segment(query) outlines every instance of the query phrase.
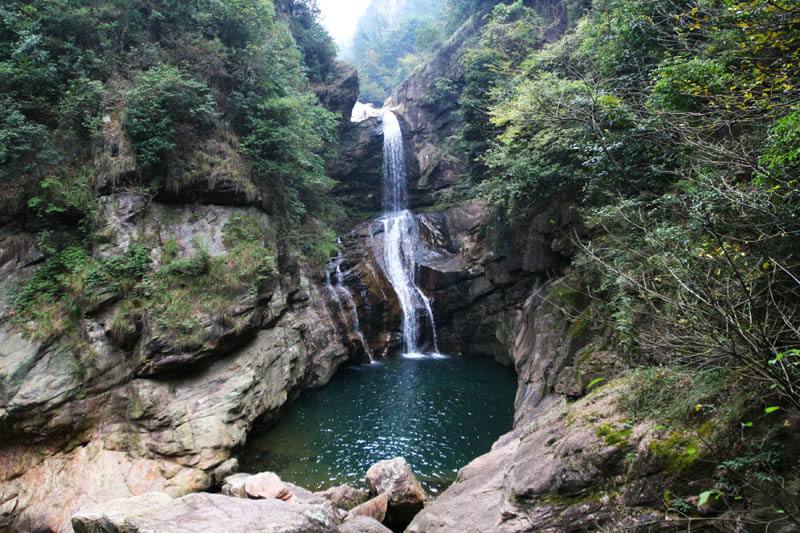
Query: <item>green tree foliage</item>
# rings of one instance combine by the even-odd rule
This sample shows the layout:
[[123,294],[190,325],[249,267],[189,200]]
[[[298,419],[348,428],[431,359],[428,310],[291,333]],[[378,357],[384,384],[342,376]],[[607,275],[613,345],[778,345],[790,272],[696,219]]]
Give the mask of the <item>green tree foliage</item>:
[[298,223],[307,212],[308,208],[315,209],[324,200],[323,195],[335,184],[326,174],[326,153],[330,148],[338,118],[336,114],[315,106],[313,96],[308,95],[304,97],[286,97],[269,99],[258,107],[257,112],[248,117],[247,126],[248,133],[243,142],[245,153],[253,160],[255,174],[270,180],[276,193],[283,195],[282,205],[286,208],[288,216]]
[[61,131],[73,131],[81,140],[88,140],[100,129],[100,119],[105,91],[102,82],[81,77],[71,80],[68,84],[58,110],[58,121]]
[[47,143],[48,131],[44,125],[36,123],[26,117],[22,112],[18,103],[6,96],[0,98],[0,180],[5,185],[7,181],[20,172],[38,167],[43,161],[45,156],[42,152]]
[[170,169],[170,162],[198,144],[191,141],[213,132],[218,123],[230,125],[254,160],[252,181],[278,192],[263,191],[277,214],[288,208],[278,202],[292,198],[295,212],[310,213],[317,208],[301,203],[320,200],[308,191],[327,183],[323,166],[330,156],[331,122],[310,91],[310,82],[324,82],[333,70],[335,51],[331,40],[320,25],[315,1],[306,0],[234,0],[131,2],[120,0],[37,0],[5,3],[0,8],[0,105],[3,117],[0,126],[0,179],[9,182],[2,204],[24,206],[28,197],[42,196],[37,183],[46,176],[75,175],[90,159],[104,115],[123,118],[124,130],[136,150],[137,176],[147,181]]
[[[464,87],[459,99],[465,124],[463,138],[470,159],[474,160],[486,150],[491,142],[492,137],[498,133],[496,126],[487,119],[492,105],[503,90],[515,77],[514,69],[529,55],[531,49],[537,48],[541,44],[543,37],[543,24],[537,13],[532,9],[524,5],[522,1],[517,1],[509,5],[500,4],[492,11],[490,20],[483,32],[477,46],[468,50],[464,59]],[[485,166],[478,164],[476,168],[476,174],[482,174],[485,170]]]
[[797,188],[800,135],[798,124],[800,9],[795,2],[756,0],[600,0],[558,40],[542,47],[541,24],[522,1],[497,6],[483,31],[479,46],[467,54],[461,103],[466,125],[463,136],[477,160],[476,191],[521,222],[556,199],[579,203],[592,234],[576,264],[588,278],[599,280],[596,295],[606,310],[607,323],[637,362],[700,369],[716,364],[761,383],[762,396],[800,406],[800,377],[795,366],[779,356],[800,346],[800,266],[795,255],[800,233]]
[[176,148],[177,125],[189,125],[197,128],[209,129],[214,116],[214,100],[209,90],[202,82],[189,78],[174,67],[167,65],[158,65],[139,75],[133,88],[128,95],[125,109],[124,126],[136,149],[137,163],[143,167],[152,167],[161,162],[162,158],[171,152]]
[[94,191],[94,180],[93,169],[87,166],[73,173],[63,173],[59,175],[50,175],[43,178],[39,183],[37,194],[28,200],[28,208],[35,212],[38,216],[47,221],[59,220],[74,221],[80,221],[93,215],[96,204],[96,197]]
[[[509,2],[496,8],[482,32],[479,46],[466,54],[462,109],[466,123],[462,138],[475,160],[474,190],[522,226],[554,202],[578,204],[586,231],[574,239],[579,249],[569,276],[578,279],[594,309],[594,323],[614,332],[614,345],[639,369],[627,376],[634,393],[626,400],[635,416],[654,418],[665,424],[664,435],[649,447],[672,471],[700,465],[697,456],[720,461],[713,480],[692,495],[706,500],[725,499],[732,524],[766,524],[756,509],[763,495],[796,525],[797,509],[779,474],[787,429],[781,427],[787,411],[800,408],[800,263],[797,252],[800,235],[800,124],[798,104],[800,96],[800,3],[781,0],[595,0],[588,9],[585,3],[571,3],[569,25],[561,37],[549,44],[529,42],[528,49],[516,48],[515,23],[530,36],[542,36],[534,17],[522,16],[533,3]],[[694,507],[672,495],[664,500],[668,510],[694,514]]]
[[800,111],[793,111],[775,121],[771,127],[762,153],[758,162],[765,168],[765,176],[771,176],[791,187],[796,187],[798,183],[798,174],[800,174]]
[[324,82],[331,76],[334,65],[337,51],[334,42],[319,22],[319,11],[316,0],[276,0],[276,9],[288,17],[288,23],[295,41],[303,54],[303,62],[309,78],[312,82]]

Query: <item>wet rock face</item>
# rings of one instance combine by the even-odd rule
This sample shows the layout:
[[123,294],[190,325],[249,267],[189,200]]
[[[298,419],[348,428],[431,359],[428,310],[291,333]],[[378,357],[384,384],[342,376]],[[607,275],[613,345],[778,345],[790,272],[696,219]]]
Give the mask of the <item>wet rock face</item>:
[[332,192],[354,214],[367,218],[380,212],[381,208],[381,184],[383,172],[383,137],[381,120],[378,116],[358,123],[347,122],[341,126],[339,152],[338,157],[331,169],[331,175],[338,183]]
[[353,296],[364,337],[375,357],[385,357],[403,348],[400,332],[402,312],[394,290],[385,275],[381,261],[382,227],[380,223],[373,221],[359,225],[342,239],[343,249],[343,260],[342,265],[343,281]]
[[[513,367],[514,334],[511,327],[524,307],[533,287],[563,271],[573,251],[560,245],[578,225],[574,210],[564,207],[554,207],[526,226],[524,233],[510,229],[481,202],[465,202],[447,209],[416,215],[423,245],[418,251],[417,284],[430,299],[436,322],[440,348],[444,353],[489,356]],[[393,289],[385,276],[381,260],[383,243],[382,224],[374,221],[361,224],[343,238],[343,279],[354,297],[365,338],[376,355],[383,356],[401,349],[399,334],[401,310]]]
[[[341,126],[339,152],[338,157],[330,169],[331,175],[339,182],[332,192],[344,205],[354,219],[359,220],[377,217],[382,210],[383,148],[383,130],[382,117],[377,116],[356,123],[350,122]],[[433,204],[433,198],[419,189],[420,177],[420,163],[413,150],[413,135],[409,125],[399,116],[405,147],[405,162],[409,191],[409,205],[414,208]]]

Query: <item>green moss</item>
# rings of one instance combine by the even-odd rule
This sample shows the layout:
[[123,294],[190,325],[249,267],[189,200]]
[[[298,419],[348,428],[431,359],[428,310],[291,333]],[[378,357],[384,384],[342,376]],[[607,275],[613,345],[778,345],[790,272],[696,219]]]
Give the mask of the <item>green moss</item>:
[[596,433],[598,437],[602,438],[607,445],[612,446],[621,446],[629,444],[629,438],[632,432],[632,427],[629,425],[624,423],[618,426],[608,423],[604,423],[597,427]]
[[639,421],[647,418],[679,424],[702,422],[711,413],[720,414],[731,410],[736,411],[733,402],[738,402],[742,392],[730,394],[731,389],[735,386],[735,377],[731,369],[717,367],[705,369],[677,368],[660,367],[635,370],[629,374],[631,378],[631,392],[622,399],[624,408]]
[[563,284],[557,284],[551,287],[548,293],[548,297],[555,303],[559,305],[569,306],[573,308],[577,307],[582,300],[584,295],[579,289]]
[[695,464],[699,456],[700,447],[702,443],[697,438],[682,430],[674,430],[666,438],[652,441],[649,446],[649,450],[663,461],[665,467],[668,472],[681,472],[687,470]]
[[588,317],[584,315],[580,315],[572,321],[569,331],[569,336],[573,339],[578,339],[582,337],[587,331],[590,325],[590,321]]

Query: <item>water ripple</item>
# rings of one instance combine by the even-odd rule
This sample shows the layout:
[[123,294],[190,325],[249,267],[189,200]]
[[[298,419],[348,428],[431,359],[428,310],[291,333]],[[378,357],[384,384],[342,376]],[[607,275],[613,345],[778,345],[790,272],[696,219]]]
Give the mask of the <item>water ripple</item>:
[[241,467],[244,472],[274,471],[286,480],[315,490],[341,483],[358,484],[369,466],[377,461],[398,456],[405,456],[425,487],[434,492],[452,481],[458,469],[488,450],[499,436],[511,429],[516,382],[513,372],[486,359],[427,356],[420,358],[394,358],[377,365],[364,365],[343,370],[324,388],[306,392],[287,412],[277,425],[268,431],[251,437],[241,458]]

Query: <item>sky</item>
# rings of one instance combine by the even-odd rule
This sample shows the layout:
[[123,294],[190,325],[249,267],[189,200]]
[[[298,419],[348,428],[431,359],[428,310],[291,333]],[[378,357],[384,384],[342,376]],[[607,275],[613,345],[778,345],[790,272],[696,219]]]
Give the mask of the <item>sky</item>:
[[366,9],[371,0],[318,0],[318,5],[321,11],[323,23],[328,31],[337,43],[341,45],[346,43],[352,37],[359,19]]

